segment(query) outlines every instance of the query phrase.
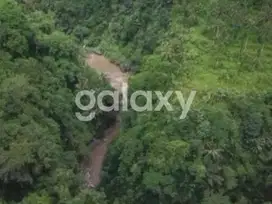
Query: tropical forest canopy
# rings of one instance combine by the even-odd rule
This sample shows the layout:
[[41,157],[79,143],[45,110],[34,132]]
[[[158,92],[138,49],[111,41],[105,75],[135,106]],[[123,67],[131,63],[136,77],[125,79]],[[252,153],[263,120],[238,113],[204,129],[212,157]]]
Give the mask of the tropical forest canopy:
[[[259,204],[272,202],[272,21],[272,0],[266,0],[122,0],[54,0],[0,0],[0,204],[186,204]],[[104,166],[101,185],[95,189],[88,189],[84,183],[81,161],[90,153],[89,141],[97,136],[108,119],[107,115],[96,108],[97,117],[88,123],[79,121],[75,116],[77,109],[74,99],[78,91],[85,89],[94,89],[98,91],[109,89],[109,85],[84,63],[84,53],[89,50],[97,50],[116,63],[125,71],[129,70],[133,73],[129,81],[129,93],[138,90],[181,90],[184,95],[194,89],[197,93],[187,117],[183,121],[179,119],[182,109],[174,97],[170,99],[176,110],[170,112],[165,109],[159,112],[136,112],[131,109],[121,113],[122,121],[121,133],[110,147]],[[137,104],[145,104],[144,98],[138,97]],[[159,100],[155,98],[152,103],[157,104]]]

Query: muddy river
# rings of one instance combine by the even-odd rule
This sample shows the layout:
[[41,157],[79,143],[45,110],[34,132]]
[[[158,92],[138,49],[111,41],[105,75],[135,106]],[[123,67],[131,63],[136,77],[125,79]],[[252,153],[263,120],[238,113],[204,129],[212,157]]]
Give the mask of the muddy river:
[[[120,120],[118,115],[116,120],[117,121],[108,128],[104,131],[103,135],[103,139],[97,140],[91,144],[92,147],[89,159],[85,166],[86,173],[85,178],[87,185],[92,188],[96,187],[100,183],[101,173],[103,167],[103,163],[107,153],[108,146],[119,133],[120,125]],[[98,72],[104,74],[105,77],[114,89],[121,91],[121,87],[122,83],[127,83],[128,78],[128,74],[122,72],[120,68],[116,65],[112,63],[106,58],[102,55],[92,53],[87,56],[87,62],[90,67],[94,69]]]

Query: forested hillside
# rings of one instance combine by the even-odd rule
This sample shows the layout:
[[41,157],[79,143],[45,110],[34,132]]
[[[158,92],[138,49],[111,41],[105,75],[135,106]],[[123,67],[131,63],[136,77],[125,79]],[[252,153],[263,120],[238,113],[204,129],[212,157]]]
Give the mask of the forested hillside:
[[1,203],[13,203],[12,201],[20,201],[24,204],[75,203],[79,201],[91,203],[93,198],[99,203],[100,196],[90,191],[84,191],[81,172],[78,163],[88,152],[87,144],[95,135],[97,128],[96,121],[91,124],[86,124],[76,119],[75,114],[76,106],[74,102],[74,97],[77,90],[88,88],[100,89],[107,87],[95,74],[90,72],[78,59],[80,51],[73,36],[67,35],[56,28],[53,15],[37,11],[30,13],[24,11],[22,6],[13,1],[0,0],[0,96],[0,128],[0,193]]
[[[272,199],[272,34],[272,0],[211,0],[207,1],[195,0],[111,0],[96,1],[92,0],[23,0],[0,0],[0,87],[1,96],[0,101],[0,184],[0,196],[3,204],[21,203],[55,204],[59,203],[76,204],[220,204],[252,204],[271,203]],[[186,118],[182,120],[178,119],[183,110],[175,99],[171,99],[171,103],[175,105],[175,111],[147,112],[136,112],[132,110],[122,113],[122,126],[121,133],[111,147],[105,163],[102,182],[96,190],[87,189],[83,184],[79,162],[88,152],[87,144],[97,133],[99,126],[107,118],[101,113],[95,121],[87,123],[80,122],[74,116],[76,109],[74,102],[75,93],[83,89],[91,89],[102,90],[108,87],[98,76],[85,67],[81,56],[82,46],[98,50],[125,70],[131,70],[134,74],[129,80],[130,93],[136,90],[181,90],[184,94],[193,89],[197,91],[193,104]],[[138,97],[138,104],[145,104],[142,99]],[[155,105],[159,100],[152,100]]]

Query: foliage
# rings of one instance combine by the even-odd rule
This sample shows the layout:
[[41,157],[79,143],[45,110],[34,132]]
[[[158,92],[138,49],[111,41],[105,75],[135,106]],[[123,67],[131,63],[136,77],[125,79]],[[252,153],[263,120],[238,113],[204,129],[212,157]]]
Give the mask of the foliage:
[[[73,37],[58,31],[55,27],[53,17],[40,11],[28,14],[18,4],[10,0],[0,0],[0,29],[1,75],[0,92],[1,96],[0,103],[0,181],[1,185],[0,196],[7,201],[22,201],[22,203],[39,203],[43,204],[68,202],[72,198],[81,193],[81,188],[83,184],[79,162],[88,152],[87,144],[95,135],[97,128],[94,123],[88,125],[79,121],[75,116],[76,107],[74,101],[75,94],[82,88],[102,89],[105,85],[94,73],[90,74],[88,69],[78,60],[79,49]],[[84,79],[89,79],[85,87],[77,87]],[[100,202],[94,200],[93,203]],[[102,116],[97,118],[100,120]]]
[[[180,1],[164,0],[126,0],[122,1],[64,0],[18,1],[20,5],[11,0],[0,0],[0,90],[1,94],[0,131],[0,180],[1,184],[0,195],[3,202],[40,203],[68,203],[161,204],[220,204],[258,204],[271,201],[272,153],[272,115],[271,64],[272,49],[271,0],[219,0],[215,1],[185,0]],[[101,52],[123,68],[135,72],[129,81],[130,93],[136,90],[181,90],[185,93],[194,88],[198,93],[185,120],[178,119],[182,110],[175,98],[169,99],[176,111],[147,112],[137,113],[132,110],[122,113],[122,127],[120,136],[111,146],[104,168],[102,184],[98,190],[86,190],[82,185],[80,169],[78,162],[87,152],[87,142],[96,135],[106,118],[101,112],[95,121],[87,125],[74,119],[75,106],[72,99],[79,89],[91,88],[101,90],[107,88],[94,73],[87,71],[80,61],[79,55],[81,51],[78,45],[90,47]],[[154,98],[153,104],[159,102]],[[137,102],[143,103],[140,97]]]

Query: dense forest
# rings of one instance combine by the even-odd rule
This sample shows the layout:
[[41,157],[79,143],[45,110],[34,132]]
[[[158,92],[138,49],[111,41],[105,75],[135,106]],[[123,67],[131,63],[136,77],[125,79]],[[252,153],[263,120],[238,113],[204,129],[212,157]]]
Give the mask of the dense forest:
[[[266,0],[110,0],[0,0],[0,204],[190,204],[253,204],[272,203],[272,0]],[[89,50],[97,50],[117,64],[124,70],[133,73],[129,81],[129,93],[138,90],[180,90],[184,93],[189,93],[193,89],[197,91],[193,104],[185,120],[178,119],[182,110],[175,98],[170,99],[176,110],[170,112],[165,109],[159,112],[136,112],[132,109],[121,113],[121,132],[111,145],[103,169],[102,181],[96,189],[89,189],[84,183],[81,161],[89,154],[89,141],[96,137],[109,117],[97,108],[96,119],[87,123],[78,120],[75,116],[77,109],[74,99],[78,91],[85,89],[105,90],[110,88],[109,84],[95,72],[86,66],[83,54]],[[136,103],[145,104],[143,98],[139,97]],[[158,104],[158,99],[154,98],[152,104]]]

